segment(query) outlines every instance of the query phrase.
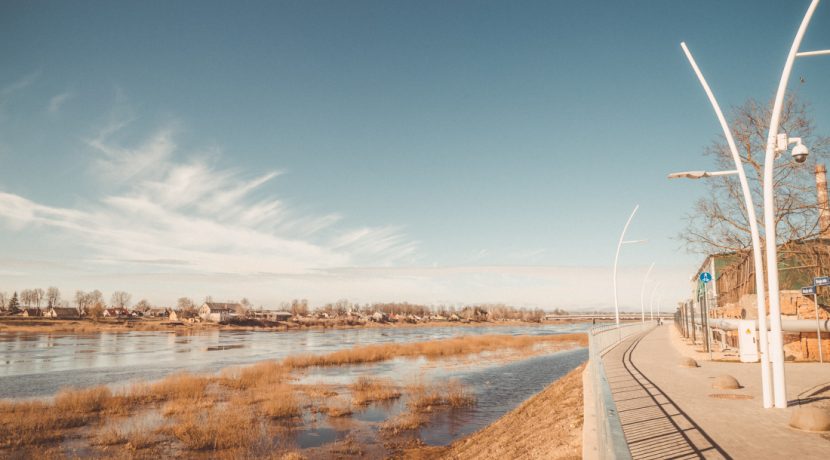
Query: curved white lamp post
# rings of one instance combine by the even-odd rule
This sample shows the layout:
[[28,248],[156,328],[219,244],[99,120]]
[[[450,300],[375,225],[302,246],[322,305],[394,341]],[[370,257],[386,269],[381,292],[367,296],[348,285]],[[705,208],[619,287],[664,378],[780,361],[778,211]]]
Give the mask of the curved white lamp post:
[[[750,228],[754,264],[758,319],[760,334],[760,352],[763,407],[768,408],[772,407],[772,393],[770,377],[770,366],[768,353],[765,296],[763,257],[755,209],[744,168],[733,137],[726,120],[715,97],[686,44],[682,41],[681,46],[701,84],[715,112],[728,144],[736,169],[732,171],[708,172],[702,171],[696,176],[675,176],[694,178],[736,174],[738,175],[744,199],[744,203]],[[673,174],[668,176],[673,179]]]
[[652,262],[644,278],[641,290],[641,319],[644,324],[645,319],[644,312],[644,294],[647,282],[649,281],[649,277],[652,270],[654,268],[655,262]]
[[613,274],[614,305],[615,309],[615,319],[616,325],[619,331],[620,320],[619,315],[618,295],[617,286],[617,267],[621,248],[623,244],[629,244],[645,242],[645,240],[637,240],[625,241],[624,238],[627,230],[640,205],[636,205],[629,217],[621,233],[617,247],[614,263]]
[[[776,154],[787,150],[789,145],[794,139],[788,139],[785,134],[779,136],[779,128],[786,89],[795,58],[830,54],[830,50],[804,52],[799,54],[799,48],[812,16],[820,1],[813,0],[808,8],[797,32],[786,60],[775,98],[771,115],[765,156],[763,189],[764,203],[764,219],[766,238],[766,253],[768,272],[770,327],[770,350],[772,366],[774,404],[776,408],[787,408],[787,401],[784,368],[783,339],[781,326],[776,234],[774,191],[774,162]],[[803,162],[807,152],[798,139],[798,146],[792,150],[796,161]],[[801,159],[798,155],[804,155]]]
[[653,322],[654,318],[654,310],[653,306],[654,302],[654,296],[657,291],[657,290],[661,284],[661,282],[657,282],[653,288],[650,298],[650,317]]

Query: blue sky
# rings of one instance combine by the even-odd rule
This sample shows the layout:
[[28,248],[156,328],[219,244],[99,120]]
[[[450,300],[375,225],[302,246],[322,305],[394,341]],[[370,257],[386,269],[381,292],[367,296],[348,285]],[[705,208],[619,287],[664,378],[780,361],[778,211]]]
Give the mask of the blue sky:
[[[667,182],[666,172],[709,167],[701,151],[720,132],[716,120],[678,45],[685,39],[724,107],[773,96],[790,41],[809,2],[500,2],[282,2],[3,2],[0,14],[0,291],[55,284],[63,289],[122,289],[164,304],[180,296],[250,299],[268,305],[300,296],[317,303],[346,297],[354,301],[499,302],[550,308],[601,308],[611,305],[611,266],[618,234],[634,204],[641,204],[629,235],[649,239],[648,244],[625,247],[621,260],[622,304],[638,307],[642,277],[652,260],[664,305],[688,295],[688,278],[702,261],[674,240],[703,185]],[[826,134],[830,123],[830,58],[799,60],[791,88],[812,104],[819,131]],[[802,48],[830,48],[830,7],[820,4]]]

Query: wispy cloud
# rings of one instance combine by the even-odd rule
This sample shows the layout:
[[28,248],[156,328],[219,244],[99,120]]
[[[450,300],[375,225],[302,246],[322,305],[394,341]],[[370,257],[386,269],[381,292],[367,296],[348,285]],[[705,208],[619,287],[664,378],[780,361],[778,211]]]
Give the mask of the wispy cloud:
[[70,92],[63,92],[65,93],[58,94],[52,97],[49,102],[47,109],[49,113],[53,114],[57,114],[66,102],[74,97],[74,94]]
[[41,71],[35,71],[1,88],[0,89],[0,104],[1,104],[12,95],[21,91],[33,84],[40,77]]
[[217,155],[186,154],[177,146],[174,126],[164,126],[133,145],[118,141],[119,135],[129,124],[109,124],[86,143],[94,154],[91,164],[92,176],[103,179],[103,186],[112,192],[73,208],[54,207],[11,193],[0,193],[0,215],[14,228],[43,227],[58,231],[91,250],[91,259],[109,265],[140,264],[144,270],[151,265],[193,273],[260,274],[301,274],[323,269],[364,264],[388,265],[413,257],[417,246],[396,227],[364,227],[356,229],[343,228],[340,215],[300,215],[281,200],[268,194],[268,186],[282,174],[274,170],[250,174],[240,170],[216,167],[214,159]]

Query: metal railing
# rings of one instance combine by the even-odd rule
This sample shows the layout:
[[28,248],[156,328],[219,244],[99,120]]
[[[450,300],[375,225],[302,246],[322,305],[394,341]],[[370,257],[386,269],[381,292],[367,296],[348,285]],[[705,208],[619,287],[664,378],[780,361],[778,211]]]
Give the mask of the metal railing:
[[626,460],[632,458],[623,430],[602,361],[602,356],[620,343],[623,339],[645,331],[654,326],[654,322],[648,321],[644,323],[640,322],[619,325],[609,325],[595,326],[589,330],[589,356],[590,378],[593,392],[596,426],[596,438],[599,459],[608,459]]

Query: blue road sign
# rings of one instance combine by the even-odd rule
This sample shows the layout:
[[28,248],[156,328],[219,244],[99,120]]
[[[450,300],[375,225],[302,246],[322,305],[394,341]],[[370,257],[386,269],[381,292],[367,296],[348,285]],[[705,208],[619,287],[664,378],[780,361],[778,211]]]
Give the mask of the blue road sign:
[[[712,275],[708,272],[702,272],[699,276],[700,282],[701,280],[704,284],[710,282],[712,279]],[[828,278],[828,284],[830,284],[830,278]]]
[[824,276],[820,277],[815,277],[814,280],[814,285],[817,286],[825,286],[830,285],[830,276]]
[[801,290],[802,295],[814,295],[817,293],[816,286],[808,286],[806,287],[802,287]]

